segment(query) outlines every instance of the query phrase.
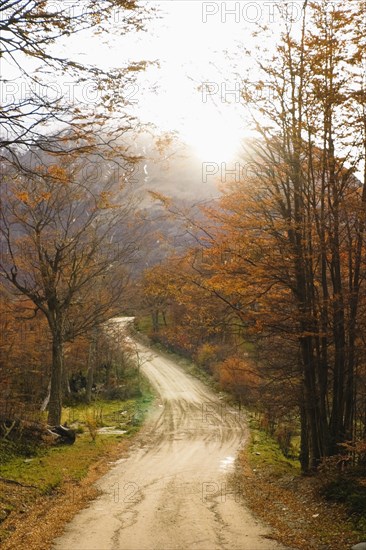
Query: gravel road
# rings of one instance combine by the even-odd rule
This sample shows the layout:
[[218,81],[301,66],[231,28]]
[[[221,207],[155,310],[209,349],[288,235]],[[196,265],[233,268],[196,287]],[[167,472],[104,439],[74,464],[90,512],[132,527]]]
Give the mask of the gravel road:
[[[281,546],[271,539],[269,530],[256,520],[246,507],[239,488],[231,485],[235,456],[248,435],[239,412],[229,408],[204,384],[187,374],[170,359],[139,345],[139,352],[143,360],[142,369],[157,391],[158,398],[128,457],[117,461],[98,484],[102,494],[68,524],[62,536],[54,541],[53,550],[282,550]],[[264,502],[262,506],[269,506],[271,502]]]

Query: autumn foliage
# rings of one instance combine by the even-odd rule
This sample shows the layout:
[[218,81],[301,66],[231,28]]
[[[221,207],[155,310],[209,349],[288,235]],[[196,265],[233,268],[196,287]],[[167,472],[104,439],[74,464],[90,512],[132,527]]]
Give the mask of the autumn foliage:
[[[304,471],[316,469],[324,458],[338,454],[346,442],[365,438],[365,314],[366,298],[364,273],[366,265],[366,176],[365,165],[366,143],[366,101],[364,75],[365,53],[365,22],[362,1],[349,6],[333,5],[329,10],[326,2],[304,2],[300,28],[285,23],[276,54],[264,63],[260,57],[257,64],[263,77],[262,86],[269,92],[259,97],[244,89],[244,101],[251,109],[256,137],[247,143],[241,161],[248,169],[223,187],[221,199],[205,209],[205,223],[197,222],[195,228],[197,246],[188,251],[175,273],[176,286],[170,294],[169,311],[170,326],[159,335],[177,349],[186,348],[193,358],[200,356],[198,350],[208,344],[220,345],[216,355],[210,361],[222,384],[234,393],[250,395],[254,386],[257,391],[257,405],[274,423],[297,418],[301,439],[300,460]],[[245,346],[249,343],[254,368],[252,378],[245,358]],[[192,220],[187,218],[187,230],[192,233]],[[166,210],[174,213],[174,207],[165,201]]]

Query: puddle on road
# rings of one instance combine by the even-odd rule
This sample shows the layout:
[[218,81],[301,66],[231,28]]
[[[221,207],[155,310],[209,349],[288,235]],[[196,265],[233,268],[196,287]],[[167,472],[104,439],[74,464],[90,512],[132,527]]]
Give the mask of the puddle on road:
[[127,433],[127,431],[126,430],[122,430],[111,427],[104,427],[98,429],[98,433],[101,434],[115,435],[119,435]]
[[226,457],[220,461],[220,470],[225,471],[232,471],[234,467],[234,465],[235,457],[231,456]]

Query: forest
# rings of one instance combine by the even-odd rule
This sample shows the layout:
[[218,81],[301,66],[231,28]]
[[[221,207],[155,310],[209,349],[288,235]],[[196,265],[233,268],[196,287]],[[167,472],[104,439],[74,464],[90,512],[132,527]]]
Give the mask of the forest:
[[[240,104],[252,136],[242,141],[239,154],[213,175],[217,194],[212,200],[182,199],[133,175],[148,173],[146,150],[137,144],[146,127],[130,110],[129,97],[123,93],[150,66],[148,61],[129,62],[117,68],[100,68],[63,56],[54,45],[78,32],[108,33],[112,11],[120,33],[141,32],[158,15],[153,4],[122,0],[84,1],[83,10],[34,0],[7,0],[1,3],[1,57],[15,63],[24,81],[33,83],[26,94],[14,90],[14,81],[4,75],[0,117],[1,208],[0,309],[0,450],[5,461],[18,452],[27,437],[37,438],[39,429],[64,423],[63,408],[103,400],[139,399],[142,395],[140,373],[132,357],[137,348],[106,327],[114,317],[134,317],[134,338],[149,338],[151,344],[190,360],[234,405],[254,415],[261,429],[276,441],[284,456],[298,462],[303,476],[322,476],[326,468],[332,471],[339,487],[346,478],[357,484],[356,510],[364,512],[366,451],[366,16],[364,0],[344,4],[322,0],[303,2],[296,22],[287,17],[286,5],[280,7],[281,23],[277,41],[269,48],[265,39],[271,27],[256,23],[253,35],[262,37],[256,47],[243,44],[243,54],[250,57],[250,65],[240,76]],[[75,79],[74,94],[87,84],[97,93],[97,105],[50,94],[54,87],[49,74]],[[170,151],[181,139],[172,131],[151,130],[155,165],[170,157]],[[202,164],[200,187],[206,182],[208,157]]]
[[[180,256],[175,254],[143,275],[141,290],[146,309],[151,312],[154,337],[193,357],[247,404],[260,408],[274,426],[285,418],[300,420],[301,430],[300,460],[303,470],[316,469],[322,459],[348,451],[353,461],[364,460],[365,444],[365,353],[364,342],[365,199],[365,148],[366,144],[364,11],[361,3],[358,10],[328,9],[325,3],[309,3],[310,17],[304,8],[301,33],[287,27],[272,59],[259,62],[263,77],[257,84],[265,93],[243,94],[247,105],[253,104],[257,112],[252,118],[259,136],[245,147],[239,168],[226,184],[222,183],[222,195],[216,203],[202,207],[202,218],[194,221],[189,213],[172,204],[168,197],[157,197],[170,215],[182,221],[194,237],[195,245]],[[309,30],[306,17],[313,21]]]

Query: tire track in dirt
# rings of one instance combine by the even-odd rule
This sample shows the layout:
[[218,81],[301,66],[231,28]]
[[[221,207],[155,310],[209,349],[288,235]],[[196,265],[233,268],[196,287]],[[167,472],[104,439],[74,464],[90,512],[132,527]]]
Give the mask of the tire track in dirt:
[[270,535],[269,530],[253,517],[245,505],[240,491],[230,485],[230,474],[233,470],[235,457],[247,434],[244,422],[235,410],[227,408],[211,390],[185,372],[171,360],[138,344],[139,354],[143,360],[141,369],[155,388],[159,396],[128,458],[117,461],[110,471],[97,484],[103,493],[85,509],[78,513],[67,526],[63,535],[54,541],[53,550],[265,550],[284,550],[280,545],[266,537]]

